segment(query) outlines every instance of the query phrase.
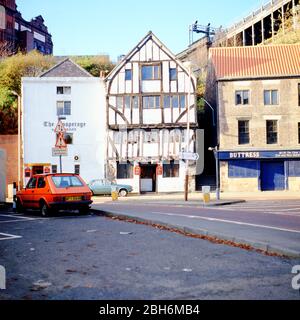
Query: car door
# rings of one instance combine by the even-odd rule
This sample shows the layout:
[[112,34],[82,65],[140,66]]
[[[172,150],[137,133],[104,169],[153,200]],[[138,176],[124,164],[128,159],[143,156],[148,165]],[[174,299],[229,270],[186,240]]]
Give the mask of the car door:
[[37,178],[36,177],[32,177],[29,181],[26,187],[26,188],[22,194],[23,206],[26,208],[34,208],[35,206],[35,200],[34,195],[35,197],[35,191],[37,182]]
[[111,182],[106,180],[103,180],[103,186],[104,194],[108,195],[111,194]]
[[46,190],[46,182],[45,177],[39,177],[37,181],[37,186],[34,192],[34,198],[35,206],[39,206],[40,202],[40,200],[44,198],[49,194],[49,190]]

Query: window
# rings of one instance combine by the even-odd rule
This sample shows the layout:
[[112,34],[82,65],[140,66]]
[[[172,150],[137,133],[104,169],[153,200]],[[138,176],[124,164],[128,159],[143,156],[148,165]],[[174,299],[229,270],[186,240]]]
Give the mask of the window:
[[80,165],[75,165],[74,168],[74,173],[80,175]]
[[264,105],[278,105],[278,90],[265,90],[264,93]]
[[170,161],[169,163],[163,163],[163,178],[172,178],[179,177],[179,164],[174,161]]
[[38,178],[38,181],[37,188],[45,188],[46,184],[46,183],[44,179],[45,178],[40,177],[42,178]]
[[248,144],[250,143],[249,130],[249,120],[240,120],[242,121],[238,121],[238,141],[239,145]]
[[170,68],[170,81],[177,80],[177,69],[175,68]]
[[127,81],[132,80],[132,70],[130,69],[126,69],[125,72],[125,80]]
[[236,91],[235,95],[236,105],[248,105],[249,103],[249,90],[239,90],[241,91]]
[[278,140],[277,124],[277,120],[267,120],[266,122],[267,140],[267,144],[277,144]]
[[53,182],[57,188],[75,187],[79,187],[83,186],[83,185],[79,178],[75,176],[52,176],[51,178]]
[[143,108],[146,109],[156,109],[160,108],[160,96],[146,96],[144,97],[143,98]]
[[258,161],[250,160],[233,160],[228,162],[228,174],[229,178],[254,178],[258,177],[259,173],[259,163]]
[[175,95],[173,96],[164,96],[164,108],[170,108],[170,107],[174,108],[178,108],[180,107],[181,109],[185,108],[185,95]]
[[52,165],[51,167],[51,171],[53,174],[57,173],[57,165]]
[[145,65],[143,66],[142,67],[142,80],[160,80],[161,78],[161,70],[160,65]]
[[71,102],[69,101],[58,101],[57,104],[57,114],[58,116],[67,115],[71,115]]
[[57,88],[57,94],[60,95],[65,95],[63,94],[70,95],[71,93],[71,87],[67,86],[69,87],[65,87],[62,86],[58,87]]
[[133,177],[133,164],[131,163],[118,163],[117,166],[117,179],[132,179]]
[[28,183],[26,188],[29,189],[34,189],[36,187],[37,179],[38,178],[31,178]]

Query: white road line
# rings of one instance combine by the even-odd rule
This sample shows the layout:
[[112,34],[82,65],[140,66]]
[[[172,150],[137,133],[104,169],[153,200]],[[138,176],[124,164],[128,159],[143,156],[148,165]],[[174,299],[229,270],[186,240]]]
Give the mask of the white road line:
[[[19,239],[23,237],[22,236],[12,235],[13,234],[0,233],[0,241],[7,240]],[[2,237],[3,235],[4,237],[4,238]]]
[[25,220],[19,219],[12,220],[0,221],[0,224],[9,223],[25,222],[33,221],[42,220],[47,220],[50,218],[29,218]]
[[243,225],[261,228],[268,229],[276,230],[278,231],[282,231],[294,233],[299,233],[300,235],[300,231],[289,229],[275,227],[263,225],[254,224],[241,222],[229,220],[219,219],[215,218],[211,218],[199,216],[186,215],[169,213],[161,212],[152,212],[152,214],[166,215],[171,216],[176,216],[194,219],[198,219],[210,221],[222,222],[232,224]]
[[32,218],[23,216],[19,216],[11,215],[0,214],[0,217],[10,217],[14,218],[15,217],[19,219],[25,219],[30,220],[34,218]]

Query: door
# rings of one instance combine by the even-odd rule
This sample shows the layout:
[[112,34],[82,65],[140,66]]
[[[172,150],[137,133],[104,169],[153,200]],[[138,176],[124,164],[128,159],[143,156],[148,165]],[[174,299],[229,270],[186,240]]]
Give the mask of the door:
[[285,177],[284,162],[282,161],[272,161],[268,162],[262,162],[261,165],[261,190],[264,191],[274,191],[285,190]]
[[141,177],[140,175],[141,181],[141,192],[156,192],[156,169],[157,165],[151,165],[153,164],[149,165],[140,165],[141,169]]
[[35,201],[35,193],[37,181],[37,179],[38,178],[34,177],[30,179],[27,185],[25,190],[22,191],[22,199],[24,207],[28,208],[32,208],[37,207]]
[[32,169],[32,175],[41,174],[45,173],[44,172],[44,167],[42,166],[33,166]]

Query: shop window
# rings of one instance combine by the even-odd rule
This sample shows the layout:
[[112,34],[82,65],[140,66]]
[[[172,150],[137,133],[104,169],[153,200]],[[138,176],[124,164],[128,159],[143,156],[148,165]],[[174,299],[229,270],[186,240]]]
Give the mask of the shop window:
[[80,175],[80,165],[75,165],[74,168],[74,173]]
[[170,161],[169,163],[163,163],[163,178],[172,178],[179,177],[179,164],[174,161]]
[[142,78],[142,80],[160,80],[161,78],[161,68],[160,64],[157,64],[153,65],[146,65],[142,66],[141,74]]
[[60,95],[70,95],[71,93],[71,87],[69,86],[61,86],[57,87],[57,94]]
[[278,90],[265,90],[264,93],[264,105],[278,105]]
[[296,161],[288,161],[288,173],[289,177],[300,177],[300,161],[298,160],[294,160]]
[[278,128],[277,130],[278,125],[278,121],[276,120],[267,120],[266,122],[267,140],[267,144],[277,144],[278,142]]
[[238,121],[238,141],[239,145],[249,144],[250,143],[249,128],[249,120],[242,120]]
[[132,179],[133,177],[133,164],[128,162],[129,163],[117,163],[117,179]]
[[235,97],[236,105],[248,105],[249,103],[249,90],[240,90],[235,92]]
[[228,161],[228,174],[229,178],[254,178],[258,177],[259,173],[259,163],[258,161],[248,160],[242,160],[240,161],[238,160]]

